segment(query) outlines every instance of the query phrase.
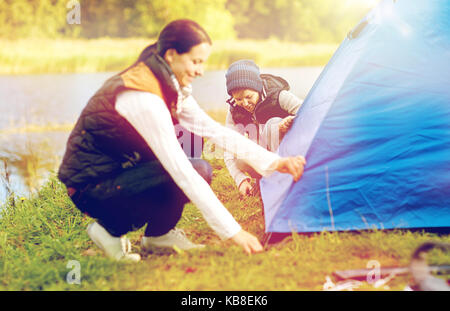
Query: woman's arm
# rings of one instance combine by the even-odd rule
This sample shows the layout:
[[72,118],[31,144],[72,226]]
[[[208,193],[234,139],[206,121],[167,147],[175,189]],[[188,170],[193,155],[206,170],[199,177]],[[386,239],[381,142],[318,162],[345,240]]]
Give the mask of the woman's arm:
[[288,112],[291,115],[296,115],[298,110],[301,106],[303,104],[303,100],[299,99],[299,98],[289,91],[284,90],[280,92],[279,97],[279,101],[281,108]]
[[221,125],[209,117],[198,105],[192,96],[183,101],[183,105],[178,117],[180,124],[188,130],[200,136],[206,137],[223,149],[229,152],[239,159],[243,160],[263,176],[267,176],[276,170],[276,162],[281,158],[276,154],[268,151],[251,140],[228,128]]
[[118,96],[116,103],[116,109],[142,136],[148,144],[163,166],[168,172],[176,183],[193,203],[197,206],[205,219],[210,226],[223,240],[234,236],[241,231],[241,227],[223,205],[217,198],[205,180],[195,171],[181,147],[177,139],[169,111],[162,99],[155,95],[146,92],[132,91],[125,91]]

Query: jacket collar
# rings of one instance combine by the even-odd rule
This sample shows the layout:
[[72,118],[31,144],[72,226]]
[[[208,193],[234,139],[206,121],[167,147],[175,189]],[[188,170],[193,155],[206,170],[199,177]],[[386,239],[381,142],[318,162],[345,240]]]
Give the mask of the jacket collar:
[[171,112],[176,112],[177,114],[181,112],[182,102],[188,97],[192,94],[192,86],[190,85],[183,87],[181,87],[173,72],[171,68],[163,58],[155,53],[151,54],[146,63],[161,83],[164,90],[168,93],[169,98],[168,99],[171,105],[174,105],[174,107],[171,106]]

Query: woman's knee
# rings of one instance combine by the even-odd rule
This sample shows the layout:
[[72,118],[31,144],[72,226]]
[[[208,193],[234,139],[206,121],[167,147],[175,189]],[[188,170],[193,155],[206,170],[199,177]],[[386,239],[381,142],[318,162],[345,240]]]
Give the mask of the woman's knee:
[[206,161],[202,159],[190,159],[192,165],[197,172],[210,184],[212,180],[212,168],[210,164]]
[[145,231],[145,236],[160,236],[165,234],[175,227],[179,220],[181,219],[185,203],[186,203],[183,199],[179,200],[174,199],[166,205],[155,207],[151,214],[147,220],[147,227]]

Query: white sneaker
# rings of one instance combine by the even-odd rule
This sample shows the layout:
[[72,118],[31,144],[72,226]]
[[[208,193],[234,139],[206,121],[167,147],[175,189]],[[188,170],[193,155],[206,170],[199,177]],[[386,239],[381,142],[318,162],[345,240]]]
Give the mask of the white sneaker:
[[122,260],[127,260],[136,262],[140,261],[141,257],[139,254],[135,253],[131,253],[131,243],[129,239],[124,236],[121,237],[122,250],[124,254],[124,255],[122,258]]
[[110,257],[116,260],[123,260],[136,262],[141,260],[140,255],[135,253],[130,253],[131,249],[131,244],[129,240],[125,237],[115,237],[109,234],[102,226],[96,222],[89,225],[87,229],[87,232],[89,236],[97,246],[101,249]]
[[167,247],[172,248],[175,246],[181,250],[198,249],[206,246],[202,244],[195,244],[188,240],[185,233],[182,229],[174,228],[164,235],[156,237],[143,237],[141,241],[141,245],[145,250],[149,250],[155,247]]

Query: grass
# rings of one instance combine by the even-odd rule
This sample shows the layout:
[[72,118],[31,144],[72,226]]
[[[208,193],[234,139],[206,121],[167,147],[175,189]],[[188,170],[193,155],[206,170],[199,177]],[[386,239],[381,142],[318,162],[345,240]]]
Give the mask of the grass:
[[[119,71],[125,68],[134,62],[140,53],[148,44],[152,43],[154,39],[137,38],[119,39],[102,38],[89,40],[83,39],[26,39],[12,40],[0,39],[0,74],[7,75],[55,73],[81,73]],[[326,64],[338,46],[337,44],[301,44],[285,42],[274,40],[261,41],[253,40],[220,40],[213,43],[213,51],[206,65],[206,70],[225,69],[234,61],[244,58],[250,58],[256,61],[260,67],[313,66],[322,66]]]
[[[0,223],[0,290],[208,290],[321,290],[327,276],[331,277],[334,270],[365,268],[369,260],[377,260],[382,267],[408,265],[411,255],[415,248],[423,242],[433,240],[450,242],[450,236],[438,236],[430,233],[403,231],[370,231],[357,233],[343,232],[325,232],[308,236],[295,234],[280,245],[272,246],[261,253],[249,256],[231,242],[219,240],[209,227],[193,204],[187,204],[178,227],[184,228],[192,241],[208,244],[206,249],[192,252],[158,251],[147,254],[140,249],[139,242],[143,229],[127,234],[133,245],[133,251],[140,252],[144,259],[138,263],[120,263],[106,258],[87,236],[85,228],[93,220],[77,211],[65,192],[65,187],[52,177],[37,193],[27,198],[10,197],[3,208]],[[263,239],[264,227],[261,211],[262,205],[258,197],[241,199],[221,159],[210,160],[214,170],[212,188],[243,228]],[[81,284],[70,284],[65,280],[72,267],[67,265],[72,259],[80,262]],[[410,281],[410,276],[398,276],[388,283],[390,290],[403,290]],[[428,261],[433,264],[449,264],[450,255],[434,250]],[[372,285],[364,283],[359,290],[375,290]]]

